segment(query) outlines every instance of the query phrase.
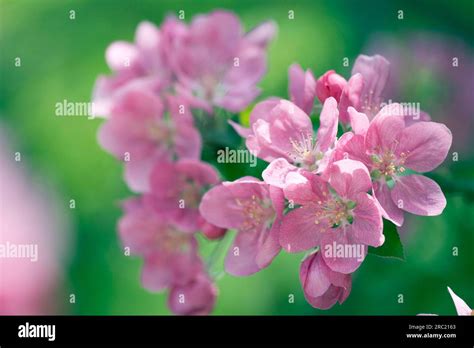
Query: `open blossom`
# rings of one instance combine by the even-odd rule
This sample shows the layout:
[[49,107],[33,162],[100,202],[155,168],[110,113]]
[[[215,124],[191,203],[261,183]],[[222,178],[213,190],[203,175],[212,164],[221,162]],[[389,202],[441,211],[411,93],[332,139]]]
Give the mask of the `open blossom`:
[[108,116],[119,93],[128,88],[134,86],[140,86],[148,89],[151,91],[157,92],[166,86],[169,82],[171,77],[166,57],[166,48],[163,44],[163,33],[152,23],[144,21],[140,23],[136,30],[134,43],[119,41],[113,43],[107,48],[106,55],[106,60],[109,67],[113,72],[113,76],[99,76],[95,85],[93,94],[94,110],[98,115]]
[[203,194],[208,187],[215,185],[219,182],[219,177],[215,169],[207,163],[195,160],[181,160],[176,162],[158,162],[152,171],[150,178],[150,193],[145,195],[145,199],[163,219],[170,221],[184,231],[192,233],[198,231],[203,224],[199,211],[199,205]]
[[320,118],[320,126],[315,139],[310,117],[294,104],[286,100],[271,99],[257,104],[250,115],[250,130],[244,130],[240,127],[239,133],[246,135],[246,145],[249,151],[265,161],[272,162],[265,172],[272,172],[273,182],[267,181],[264,172],[264,177],[267,182],[275,186],[281,187],[283,183],[275,182],[283,180],[287,172],[296,170],[296,166],[305,168],[312,171],[321,171],[325,166],[331,147],[335,144],[337,130],[338,114],[335,98],[330,98],[325,102]]
[[137,255],[144,258],[144,264],[142,272],[142,283],[145,288],[151,291],[160,291],[176,284],[188,284],[201,270],[199,257],[197,253],[197,243],[193,235],[180,230],[160,217],[142,198],[134,198],[128,200],[124,203],[125,215],[120,219],[118,227],[119,233],[123,246],[129,250],[131,255]]
[[209,277],[204,273],[200,273],[191,281],[183,285],[178,285],[171,287],[168,299],[168,305],[173,313],[181,315],[206,315],[210,313],[214,306],[218,291],[215,285]]
[[210,111],[214,105],[235,112],[242,110],[260,93],[256,85],[266,71],[266,46],[275,33],[275,26],[271,23],[265,23],[244,35],[240,21],[233,13],[225,11],[216,11],[206,15],[200,15],[195,17],[185,31],[176,37],[169,50],[173,69],[178,79],[177,89],[181,95],[185,96],[192,105]]
[[200,207],[200,211],[204,218],[216,226],[228,229],[236,229],[238,232],[234,242],[227,255],[225,262],[225,268],[228,273],[239,276],[252,274],[268,266],[281,249],[278,241],[279,225],[283,213],[284,201],[282,191],[252,177],[245,177],[233,182],[225,182],[211,189],[204,195]]
[[446,157],[452,142],[452,136],[450,131],[445,125],[433,122],[415,121],[403,114],[403,108],[398,104],[389,104],[382,109],[370,123],[366,115],[358,112],[353,109],[349,109],[354,133],[348,133],[340,139],[335,157],[348,157],[363,162],[370,171],[373,181],[373,189],[374,195],[383,209],[384,216],[400,227],[404,221],[403,211],[418,215],[440,215],[447,203],[443,193],[437,183],[427,177],[417,174],[408,173],[407,169],[420,173],[431,171],[440,165]]
[[100,145],[109,152],[125,163],[125,180],[132,190],[139,192],[145,192],[149,190],[149,178],[152,168],[157,162],[181,158],[199,159],[201,150],[201,136],[194,126],[192,116],[188,108],[179,97],[170,96],[164,101],[152,92],[142,88],[126,90],[116,102],[111,111],[110,117],[102,126],[99,131],[98,138]]
[[352,282],[351,275],[335,272],[327,266],[320,252],[316,252],[306,257],[302,263],[300,269],[300,279],[303,289],[305,298],[313,307],[321,309],[330,309],[337,301],[341,304],[346,300],[350,293]]
[[341,257],[335,253],[323,253],[322,256],[329,267],[334,271],[347,274],[355,271],[363,260],[367,252],[367,245],[376,247],[381,246],[384,241],[382,219],[381,214],[374,200],[367,192],[371,187],[371,180],[366,167],[360,162],[352,160],[341,160],[333,163],[329,169],[328,182],[324,181],[321,177],[313,173],[302,171],[290,173],[284,191],[285,197],[299,207],[295,208],[284,216],[280,228],[280,244],[287,252],[299,252],[320,246],[321,250],[327,251],[336,245],[347,246],[363,246],[362,255],[345,255]]

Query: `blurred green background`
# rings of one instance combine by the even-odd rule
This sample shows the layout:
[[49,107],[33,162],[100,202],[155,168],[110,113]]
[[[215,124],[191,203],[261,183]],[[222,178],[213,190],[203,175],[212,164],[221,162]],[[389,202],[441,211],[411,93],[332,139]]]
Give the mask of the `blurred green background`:
[[[71,214],[74,235],[62,289],[55,295],[58,306],[54,313],[81,314],[168,314],[165,294],[153,294],[142,289],[139,280],[141,259],[123,256],[116,233],[116,223],[121,214],[118,202],[130,194],[122,179],[122,165],[99,147],[96,140],[96,132],[103,120],[89,120],[85,117],[55,117],[55,103],[64,101],[89,102],[96,75],[109,72],[104,59],[105,48],[114,40],[132,40],[136,26],[141,20],[149,20],[159,25],[167,14],[184,10],[188,22],[193,15],[221,8],[236,11],[248,30],[263,20],[272,19],[278,24],[279,34],[270,47],[268,73],[261,83],[263,93],[258,100],[274,95],[287,97],[287,68],[294,61],[311,70],[318,76],[331,68],[348,78],[355,57],[360,53],[376,53],[377,42],[396,42],[388,45],[392,53],[403,52],[408,59],[414,55],[410,40],[417,33],[427,33],[433,37],[441,37],[447,47],[439,50],[456,57],[458,47],[463,46],[463,66],[471,65],[470,75],[461,76],[462,80],[471,78],[469,97],[472,103],[452,106],[445,76],[423,68],[396,72],[396,77],[405,79],[397,95],[410,101],[422,101],[422,107],[434,120],[451,124],[455,141],[451,152],[459,152],[459,161],[453,162],[450,154],[444,165],[433,174],[445,189],[448,205],[441,217],[413,217],[402,232],[405,248],[406,262],[369,255],[354,277],[352,293],[344,304],[325,311],[313,309],[304,299],[298,278],[300,255],[281,253],[270,267],[250,277],[238,278],[227,275],[218,280],[219,294],[214,314],[365,315],[412,315],[420,313],[456,314],[447,290],[448,285],[473,308],[474,304],[474,262],[473,139],[472,75],[473,55],[473,1],[267,1],[126,1],[2,0],[0,4],[1,56],[0,121],[8,126],[26,160],[38,175],[53,183],[67,207],[70,199],[76,199],[76,207]],[[231,181],[249,171],[248,167],[228,164],[222,174]],[[462,142],[456,142],[458,128],[469,133]],[[451,90],[464,82],[453,76]],[[71,292],[77,297],[75,305],[68,302]],[[14,67],[15,57],[21,57],[21,67]],[[350,67],[343,67],[343,57],[349,57]],[[294,20],[288,20],[288,10],[295,12]],[[75,10],[76,19],[69,19],[69,10]],[[404,19],[397,19],[399,9],[404,10]],[[453,246],[459,249],[459,256],[453,256]],[[294,294],[294,304],[288,301],[289,294]],[[444,104],[443,113],[439,107],[440,99]],[[462,118],[455,107],[468,117]],[[403,303],[399,303],[399,294],[403,294]]]

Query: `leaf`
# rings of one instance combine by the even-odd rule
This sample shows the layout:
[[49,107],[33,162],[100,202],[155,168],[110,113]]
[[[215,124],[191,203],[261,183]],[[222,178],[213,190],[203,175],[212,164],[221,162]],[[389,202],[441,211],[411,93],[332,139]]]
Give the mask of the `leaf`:
[[369,247],[368,253],[371,254],[376,255],[381,257],[394,258],[402,260],[405,260],[404,252],[402,244],[398,233],[397,228],[393,223],[389,221],[384,219],[384,228],[383,232],[385,237],[385,241],[383,245],[377,248]]
[[253,111],[254,104],[250,104],[246,109],[239,113],[239,122],[241,126],[245,127],[249,127],[250,125],[250,116],[252,109]]

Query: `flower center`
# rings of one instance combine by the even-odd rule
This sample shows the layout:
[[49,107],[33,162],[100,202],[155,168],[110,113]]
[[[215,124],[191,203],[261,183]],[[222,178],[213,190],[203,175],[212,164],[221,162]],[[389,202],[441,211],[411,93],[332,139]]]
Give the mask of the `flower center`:
[[168,122],[161,122],[159,123],[155,123],[151,124],[148,128],[149,135],[154,142],[162,147],[163,144],[169,148],[173,147],[173,142],[174,128],[172,124]]
[[314,223],[317,225],[323,223],[325,223],[329,227],[335,228],[352,224],[353,220],[353,210],[357,204],[355,202],[348,200],[346,201],[338,197],[334,197],[324,202],[320,201],[317,202],[318,206],[315,215],[316,215]]
[[387,178],[390,178],[398,174],[402,174],[405,170],[404,164],[407,156],[403,151],[398,157],[390,150],[386,150],[380,154],[372,154],[371,158],[373,165],[373,169],[371,173],[372,177],[377,178],[383,175]]
[[163,233],[158,233],[156,237],[156,244],[158,248],[162,251],[169,252],[186,251],[189,245],[188,246],[189,239],[189,235],[183,233],[170,227]]
[[183,178],[182,180],[181,199],[185,202],[186,206],[186,207],[193,208],[198,208],[200,202],[201,196],[201,191],[199,186],[192,180],[188,180],[190,179]]
[[241,231],[251,231],[259,228],[263,225],[268,223],[269,225],[274,215],[274,211],[270,200],[264,200],[252,194],[252,197],[247,199],[240,199],[236,198],[236,204],[241,207],[243,212],[244,220],[241,226]]
[[317,162],[323,158],[322,154],[316,150],[315,144],[315,140],[311,134],[307,134],[301,133],[300,139],[290,139],[290,143],[292,147],[291,151],[288,154],[295,164],[302,166],[310,170],[315,170],[317,167]]

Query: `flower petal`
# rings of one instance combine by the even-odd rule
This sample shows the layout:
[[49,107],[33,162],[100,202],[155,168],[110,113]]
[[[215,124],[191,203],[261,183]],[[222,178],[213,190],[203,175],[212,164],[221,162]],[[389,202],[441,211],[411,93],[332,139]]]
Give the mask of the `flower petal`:
[[407,156],[405,163],[407,167],[419,172],[427,172],[432,170],[439,166],[445,159],[452,143],[452,135],[450,130],[443,124],[432,122],[419,122],[411,125],[404,130],[400,142],[400,152],[404,152]]
[[446,199],[439,185],[434,181],[422,175],[407,175],[409,176],[400,177],[392,189],[391,194],[393,201],[401,203],[402,209],[413,214],[428,216],[433,216],[441,214],[446,205]]

